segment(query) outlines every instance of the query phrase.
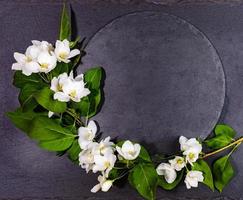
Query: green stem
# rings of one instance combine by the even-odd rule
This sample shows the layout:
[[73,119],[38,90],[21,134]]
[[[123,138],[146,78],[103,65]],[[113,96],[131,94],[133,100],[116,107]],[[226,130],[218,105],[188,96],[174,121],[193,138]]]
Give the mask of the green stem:
[[234,147],[238,147],[243,141],[243,137],[240,138],[233,142],[217,150],[207,153],[203,156],[200,158],[204,158],[203,159],[211,156],[221,152],[229,148]]
[[43,81],[49,84],[49,80],[47,80],[44,76],[43,77],[41,73],[38,73],[39,75],[42,79],[43,80],[45,80]]
[[79,117],[78,115],[77,117],[77,114],[72,112],[71,110],[67,109],[66,112],[67,113],[73,117],[78,124],[80,126],[84,126],[84,124]]

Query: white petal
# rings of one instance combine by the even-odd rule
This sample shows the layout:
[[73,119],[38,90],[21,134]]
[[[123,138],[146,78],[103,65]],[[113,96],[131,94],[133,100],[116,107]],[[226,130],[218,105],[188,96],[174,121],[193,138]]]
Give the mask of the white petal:
[[134,147],[131,141],[128,140],[124,142],[122,146],[122,151],[124,152],[133,151],[134,149]]
[[19,63],[13,63],[12,66],[12,70],[22,70],[22,67],[23,65]]
[[169,169],[165,175],[165,179],[167,182],[168,183],[173,183],[175,180],[177,176],[177,174],[175,170],[171,169],[170,171]]
[[97,192],[101,189],[101,185],[99,184],[98,184],[94,186],[91,190],[92,193],[96,193]]
[[25,63],[26,57],[25,55],[17,52],[15,52],[14,55],[15,60],[19,63]]
[[68,102],[70,99],[70,97],[62,92],[56,92],[54,95],[54,99],[62,102]]
[[96,134],[97,130],[97,128],[96,124],[92,119],[88,124],[88,128],[91,129],[92,133],[95,134]]
[[54,114],[54,112],[49,111],[48,113],[48,117],[51,118]]
[[111,187],[113,182],[110,180],[106,180],[102,185],[101,189],[103,192],[107,192]]
[[80,50],[76,49],[73,50],[72,49],[68,57],[69,58],[75,57],[76,55],[80,54]]

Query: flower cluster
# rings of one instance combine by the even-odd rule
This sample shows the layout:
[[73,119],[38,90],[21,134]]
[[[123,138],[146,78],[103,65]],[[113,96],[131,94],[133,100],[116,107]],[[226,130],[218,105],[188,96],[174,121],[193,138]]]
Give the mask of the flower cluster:
[[97,131],[97,127],[95,121],[90,121],[86,127],[80,127],[78,130],[78,134],[79,138],[78,140],[80,147],[82,150],[79,155],[79,163],[82,168],[86,170],[87,174],[90,170],[94,173],[100,172],[102,175],[98,176],[99,183],[92,188],[90,192],[96,192],[100,190],[100,189],[105,192],[109,190],[114,180],[108,180],[109,173],[114,167],[117,160],[116,151],[118,152],[118,159],[121,160],[123,159],[128,160],[134,160],[138,157],[141,148],[139,144],[134,144],[128,140],[124,142],[121,147],[117,146],[112,142],[110,141],[110,137],[107,137],[99,142],[96,142],[95,139]]
[[70,48],[69,41],[65,39],[64,41],[57,40],[54,48],[52,44],[51,44],[46,41],[40,41],[34,40],[32,41],[32,45],[27,48],[24,54],[16,52],[14,53],[14,57],[17,62],[12,64],[12,69],[15,70],[21,70],[24,75],[28,76],[32,74],[33,73],[40,73],[38,72],[48,73],[56,67],[58,61],[59,62],[69,63],[71,58],[79,54],[80,54],[80,50],[76,49],[70,50]]
[[158,166],[156,170],[158,175],[163,175],[167,183],[171,184],[172,183],[176,180],[177,176],[176,170],[177,171],[181,171],[185,166],[187,170],[187,174],[184,182],[185,182],[187,189],[189,189],[192,187],[196,187],[198,186],[198,182],[203,182],[204,178],[202,172],[200,171],[193,170],[189,171],[187,167],[187,164],[189,164],[193,167],[193,163],[197,161],[202,150],[202,145],[195,138],[187,139],[186,137],[182,136],[179,138],[180,148],[182,152],[182,156],[175,156],[174,159],[169,160],[169,163],[162,163]]
[[69,77],[67,73],[60,74],[58,77],[54,77],[51,82],[51,90],[55,91],[54,98],[55,99],[62,102],[67,102],[71,100],[76,102],[80,102],[81,98],[82,98],[90,94],[90,92],[88,88],[85,88],[84,78],[82,73],[74,78],[73,76],[73,72],[72,71],[69,75]]

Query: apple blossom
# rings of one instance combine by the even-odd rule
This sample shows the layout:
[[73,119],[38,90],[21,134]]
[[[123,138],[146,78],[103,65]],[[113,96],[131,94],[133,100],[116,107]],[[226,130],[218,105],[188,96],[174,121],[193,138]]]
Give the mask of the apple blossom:
[[106,192],[110,189],[113,183],[113,181],[111,180],[107,180],[106,177],[99,175],[98,178],[99,183],[92,188],[91,191],[92,193],[96,193],[97,192],[101,189],[101,191]]
[[80,102],[81,98],[82,98],[90,94],[90,92],[88,88],[85,88],[85,84],[83,79],[83,75],[82,74],[78,76],[75,78],[73,78],[73,74],[72,71],[68,77],[66,73],[64,73],[62,74],[57,77],[58,78],[54,77],[51,82],[51,91],[52,89],[55,93],[53,98],[63,102],[67,102],[71,100],[75,101],[76,102]]
[[167,183],[173,183],[175,180],[177,176],[177,174],[175,170],[170,164],[166,163],[161,163],[157,168],[156,170],[158,175],[163,175]]
[[110,141],[110,137],[105,137],[107,138],[103,139],[98,143],[93,143],[93,154],[98,155],[112,154],[114,153],[114,149],[113,147],[114,143]]
[[91,121],[89,122],[87,127],[80,127],[78,130],[79,139],[78,140],[80,147],[80,148],[84,150],[87,149],[89,144],[92,143],[94,138],[97,131],[97,127],[94,121]]
[[122,147],[116,146],[116,149],[117,151],[124,159],[129,160],[133,160],[137,158],[140,152],[141,148],[142,147],[138,144],[134,144],[130,141],[128,140],[123,143]]
[[71,58],[79,54],[80,54],[80,50],[76,49],[70,50],[69,41],[66,39],[62,41],[58,40],[56,42],[55,49],[54,51],[58,61],[61,62],[69,63],[70,62],[70,58]]
[[114,166],[114,165],[116,161],[116,156],[114,154],[110,153],[103,155],[94,155],[94,161],[93,172],[96,173],[98,171],[104,172],[104,173],[107,178],[110,171],[111,171]]
[[31,57],[26,56],[25,54],[20,54],[22,53],[15,52],[14,55],[14,57],[17,62],[12,64],[12,70],[21,70],[24,75],[28,76],[32,74],[33,73],[38,73],[39,71],[39,64],[37,62],[33,61]]
[[51,54],[47,52],[42,52],[38,55],[37,59],[39,66],[39,72],[42,72],[47,73],[54,69],[56,66],[57,60],[54,54],[53,53],[52,51]]
[[175,158],[171,160],[169,160],[169,162],[173,168],[177,171],[178,171],[182,170],[185,166],[186,164],[184,158],[179,156],[175,156]]
[[89,149],[84,150],[79,153],[79,164],[82,168],[86,170],[87,174],[90,170],[92,170],[94,163],[94,155],[92,153],[92,148],[87,148]]
[[187,189],[190,189],[192,187],[198,187],[198,182],[203,182],[204,179],[203,174],[201,171],[189,171],[187,174],[184,182],[185,182]]
[[186,162],[189,162],[192,166],[194,161],[195,163],[199,157],[199,153],[200,154],[202,150],[202,146],[195,138],[187,139],[186,137],[182,136],[179,139],[180,147],[181,145],[181,150],[183,151],[183,155],[187,156],[186,157]]

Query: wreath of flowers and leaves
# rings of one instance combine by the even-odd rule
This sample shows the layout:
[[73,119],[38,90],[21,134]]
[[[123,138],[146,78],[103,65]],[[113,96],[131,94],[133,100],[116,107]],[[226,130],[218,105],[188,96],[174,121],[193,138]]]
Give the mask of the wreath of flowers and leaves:
[[[81,58],[85,53],[83,47],[84,42],[79,39],[71,40],[71,23],[67,8],[64,5],[61,18],[60,35],[54,46],[46,41],[32,41],[32,45],[27,48],[25,54],[14,53],[15,62],[12,66],[12,70],[17,70],[14,75],[13,85],[20,89],[19,98],[20,106],[16,111],[7,113],[14,125],[24,132],[32,139],[38,142],[39,146],[45,150],[57,152],[58,157],[67,154],[69,159],[80,166],[88,172],[99,173],[98,184],[92,188],[91,192],[101,191],[106,192],[120,180],[126,180],[146,199],[155,199],[157,186],[167,190],[173,190],[183,179],[187,189],[197,187],[199,182],[209,187],[212,191],[216,188],[220,193],[234,175],[234,169],[230,161],[230,156],[243,141],[242,137],[235,139],[236,132],[229,125],[216,125],[214,133],[204,140],[193,138],[188,139],[182,135],[179,139],[180,152],[170,155],[155,155],[151,157],[143,145],[129,141],[130,140],[113,142],[109,136],[104,139],[97,132],[97,123],[91,120],[101,108],[101,103],[104,95],[103,91],[104,71],[100,66],[87,70],[84,74],[76,75],[76,69],[81,62]],[[212,167],[206,162],[207,158],[223,151],[225,154],[213,162]],[[209,153],[204,153],[203,148],[209,149]]]

